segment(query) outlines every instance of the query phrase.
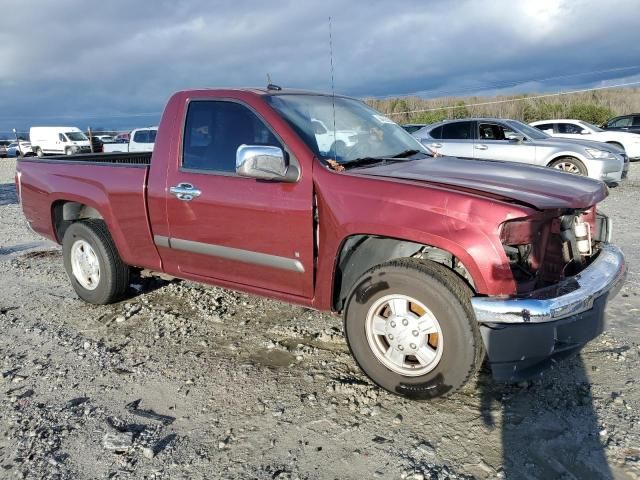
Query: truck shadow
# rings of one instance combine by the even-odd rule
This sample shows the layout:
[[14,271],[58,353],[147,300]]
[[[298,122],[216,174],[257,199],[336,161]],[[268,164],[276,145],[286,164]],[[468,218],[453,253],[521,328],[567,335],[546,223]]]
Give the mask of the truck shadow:
[[15,187],[15,184],[11,183],[6,184],[0,184],[0,206],[16,204],[18,203],[18,200]]
[[481,416],[487,428],[501,428],[504,472],[506,479],[538,479],[593,478],[606,479],[613,478],[599,433],[601,429],[593,403],[590,381],[580,355],[565,359],[557,371],[548,372],[539,380],[518,385],[495,384],[487,371],[480,374],[477,387],[481,392]]

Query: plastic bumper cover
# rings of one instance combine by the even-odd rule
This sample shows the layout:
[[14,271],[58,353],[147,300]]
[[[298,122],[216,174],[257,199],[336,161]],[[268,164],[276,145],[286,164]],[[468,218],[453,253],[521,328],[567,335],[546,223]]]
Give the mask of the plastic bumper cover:
[[578,350],[587,342],[602,333],[604,326],[604,312],[607,300],[615,295],[621,287],[627,274],[623,252],[613,245],[605,245],[591,265],[577,275],[551,287],[536,291],[526,296],[509,298],[475,297],[472,302],[495,379],[505,381],[518,381],[536,374],[549,365],[552,360]]

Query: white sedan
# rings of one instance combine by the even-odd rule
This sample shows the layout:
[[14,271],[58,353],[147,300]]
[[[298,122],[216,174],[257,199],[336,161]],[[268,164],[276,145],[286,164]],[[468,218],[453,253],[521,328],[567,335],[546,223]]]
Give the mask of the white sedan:
[[604,130],[592,124],[581,120],[563,119],[556,119],[552,120],[531,122],[530,125],[535,127],[554,137],[571,138],[604,142],[615,146],[625,151],[627,155],[630,159],[636,160],[640,159],[640,134],[618,131]]

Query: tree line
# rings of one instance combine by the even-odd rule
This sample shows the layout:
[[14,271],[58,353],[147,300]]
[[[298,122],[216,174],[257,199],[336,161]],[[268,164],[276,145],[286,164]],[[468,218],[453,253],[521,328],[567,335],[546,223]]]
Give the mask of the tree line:
[[[538,96],[538,94],[527,94],[508,96],[484,97],[477,96],[467,97],[447,97],[428,99],[417,97],[402,97],[382,99],[365,99],[366,103],[387,115],[398,123],[433,123],[441,120],[474,117],[492,117],[516,119],[528,122],[558,118],[578,119],[601,125],[612,117],[630,113],[640,112],[640,88],[621,88],[616,89],[585,92],[542,98],[528,98]],[[472,105],[486,102],[503,102],[484,105]]]

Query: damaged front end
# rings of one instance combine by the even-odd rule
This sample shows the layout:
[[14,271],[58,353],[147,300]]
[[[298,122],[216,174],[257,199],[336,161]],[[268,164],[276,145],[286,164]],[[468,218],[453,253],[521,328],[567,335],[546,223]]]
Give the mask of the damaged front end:
[[504,222],[500,230],[500,236],[517,288],[517,294],[509,297],[473,297],[472,303],[481,331],[494,376],[497,380],[518,381],[538,373],[554,359],[578,350],[588,341],[600,334],[604,328],[604,311],[607,300],[615,295],[623,283],[626,273],[624,257],[620,249],[609,243],[611,235],[611,221],[593,207],[583,209],[569,209],[540,212],[532,216]]
[[525,294],[541,288],[556,284],[566,278],[574,276],[587,267],[598,254],[603,245],[609,241],[611,234],[611,223],[606,216],[596,211],[595,206],[587,209],[577,209],[541,212],[534,216],[508,221],[501,225],[500,238],[516,284],[518,294]]

